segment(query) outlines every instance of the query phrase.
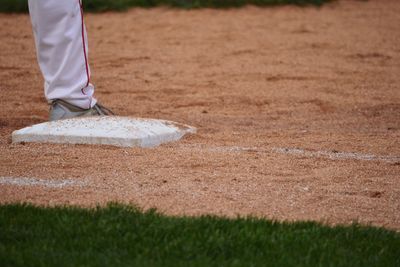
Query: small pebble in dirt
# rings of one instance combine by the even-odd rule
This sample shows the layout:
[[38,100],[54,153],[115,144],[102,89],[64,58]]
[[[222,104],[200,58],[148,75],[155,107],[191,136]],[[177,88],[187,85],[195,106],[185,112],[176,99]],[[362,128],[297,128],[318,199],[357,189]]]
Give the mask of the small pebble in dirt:
[[382,196],[382,192],[376,191],[372,192],[368,195],[372,198],[380,198]]

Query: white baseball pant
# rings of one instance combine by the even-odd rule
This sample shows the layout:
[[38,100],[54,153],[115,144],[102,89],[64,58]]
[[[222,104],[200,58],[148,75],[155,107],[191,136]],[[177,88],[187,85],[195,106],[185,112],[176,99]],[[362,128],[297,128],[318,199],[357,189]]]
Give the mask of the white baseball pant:
[[44,84],[45,97],[50,102],[56,99],[61,99],[74,105],[86,109],[95,106],[96,100],[93,96],[94,92],[94,87],[90,82],[90,70],[88,62],[88,54],[87,35],[83,19],[82,4],[79,0],[29,0],[29,9],[35,40],[38,62],[45,81]]

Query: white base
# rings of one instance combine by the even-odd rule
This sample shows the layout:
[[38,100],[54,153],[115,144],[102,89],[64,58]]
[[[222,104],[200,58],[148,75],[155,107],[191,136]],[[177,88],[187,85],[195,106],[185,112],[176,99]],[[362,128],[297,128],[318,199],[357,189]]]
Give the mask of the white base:
[[99,144],[126,147],[153,147],[168,142],[178,140],[186,134],[196,132],[196,128],[189,126],[169,121],[162,120],[109,116],[101,117],[88,117],[68,119],[42,123],[14,131],[12,134],[12,143],[25,142],[58,143],[79,144]]

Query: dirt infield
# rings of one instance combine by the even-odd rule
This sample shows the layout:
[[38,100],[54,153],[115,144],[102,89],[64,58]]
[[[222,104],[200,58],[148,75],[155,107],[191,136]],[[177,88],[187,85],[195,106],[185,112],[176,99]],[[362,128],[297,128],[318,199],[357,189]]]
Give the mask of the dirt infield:
[[266,9],[253,7],[225,10],[210,10],[134,9],[125,13],[87,14],[86,21],[89,33],[90,57],[93,80],[97,87],[97,98],[120,115],[169,119],[198,127],[198,134],[155,149],[131,149],[78,145],[10,144],[11,131],[47,120],[48,108],[43,97],[42,80],[36,61],[30,24],[28,15],[0,15],[0,102],[0,203],[25,201],[48,205],[62,204],[87,205],[117,201],[136,204],[144,208],[155,207],[166,214],[182,215],[214,214],[231,216],[248,214],[281,220],[316,220],[332,224],[357,222],[400,229],[400,1],[339,1],[320,8],[279,7]]

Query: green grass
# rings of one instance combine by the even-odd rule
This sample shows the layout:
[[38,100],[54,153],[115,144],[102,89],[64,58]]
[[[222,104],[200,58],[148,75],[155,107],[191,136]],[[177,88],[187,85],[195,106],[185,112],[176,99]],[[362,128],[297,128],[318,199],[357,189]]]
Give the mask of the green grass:
[[289,223],[281,223],[252,218],[227,219],[207,216],[199,217],[170,217],[161,215],[154,211],[142,212],[132,207],[113,204],[104,208],[84,209],[67,207],[45,208],[26,205],[0,205],[0,266],[7,266],[308,266],[400,266],[400,237],[398,233],[380,228],[364,227],[358,225],[331,227],[309,222]]
[[[314,5],[319,6],[325,3],[333,0],[83,0],[83,3],[85,11],[96,12],[115,10],[119,11],[124,10],[130,7],[153,7],[162,5],[167,6],[183,8],[198,8],[202,7],[219,8],[239,7],[248,4],[260,6],[291,4],[298,5]],[[0,12],[7,13],[13,12],[18,13],[23,13],[28,11],[27,0],[0,0]]]

